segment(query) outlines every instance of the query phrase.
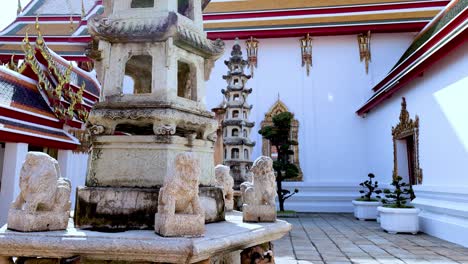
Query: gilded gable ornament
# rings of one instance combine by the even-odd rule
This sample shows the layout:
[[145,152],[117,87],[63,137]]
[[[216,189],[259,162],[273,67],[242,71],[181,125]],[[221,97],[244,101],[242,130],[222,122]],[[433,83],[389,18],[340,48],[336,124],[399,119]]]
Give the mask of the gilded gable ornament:
[[250,37],[246,42],[247,55],[248,61],[248,66],[251,72],[252,78],[254,75],[254,68],[257,68],[258,64],[258,52],[259,42],[256,38]]

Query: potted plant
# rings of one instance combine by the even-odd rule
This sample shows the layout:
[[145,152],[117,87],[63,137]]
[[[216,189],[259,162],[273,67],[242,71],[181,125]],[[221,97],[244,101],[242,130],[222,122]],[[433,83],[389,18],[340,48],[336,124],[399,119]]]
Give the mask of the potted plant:
[[[368,174],[369,179],[359,184],[364,189],[360,191],[361,197],[357,199],[352,201],[354,208],[354,215],[357,219],[362,220],[373,220],[377,219],[378,215],[377,209],[381,204],[379,194],[383,193],[378,188],[378,181],[373,182],[375,175],[371,173]],[[372,197],[374,193],[376,194],[375,198]]]
[[402,233],[408,233],[417,234],[419,230],[419,217],[420,209],[419,209],[407,204],[414,195],[413,189],[409,184],[402,182],[402,177],[398,176],[393,180],[392,184],[395,188],[393,190],[385,189],[384,192],[386,198],[381,200],[384,205],[377,208],[380,214],[380,222],[381,228],[391,234]]

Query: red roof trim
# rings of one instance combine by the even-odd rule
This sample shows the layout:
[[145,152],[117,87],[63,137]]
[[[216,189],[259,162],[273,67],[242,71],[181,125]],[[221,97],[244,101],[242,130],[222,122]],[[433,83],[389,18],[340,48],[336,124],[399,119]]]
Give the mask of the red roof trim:
[[60,129],[64,128],[63,127],[63,122],[58,121],[60,120],[55,121],[37,116],[36,115],[32,115],[22,112],[13,110],[13,109],[6,108],[0,105],[0,116],[3,116],[20,120],[28,122],[46,126],[55,128]]
[[374,108],[390,97],[395,93],[404,87],[409,82],[414,79],[438,61],[443,58],[452,51],[465,42],[468,37],[468,33],[465,29],[465,31],[457,36],[446,44],[420,64],[407,73],[399,79],[396,85],[390,89],[381,93],[371,100],[369,101],[356,112],[360,117],[367,113]]
[[[59,36],[44,36],[44,40],[49,43],[60,42],[66,42],[71,44],[80,43],[88,43],[92,40],[91,36],[69,36],[65,37]],[[0,41],[11,42],[22,42],[24,38],[24,36],[0,36]],[[34,42],[36,41],[36,37],[34,36],[29,36],[29,38],[30,42]]]
[[211,20],[234,19],[256,18],[267,17],[291,16],[324,14],[334,14],[356,12],[381,11],[394,10],[417,8],[440,7],[446,6],[451,1],[447,0],[442,1],[430,1],[414,3],[399,3],[375,5],[336,7],[326,7],[309,9],[297,10],[275,11],[258,12],[240,13],[209,14],[205,14],[203,18],[208,21]]
[[37,146],[41,146],[59,149],[73,150],[77,148],[79,146],[74,144],[57,141],[36,137],[19,134],[11,132],[1,131],[0,132],[0,140],[6,142],[17,142],[26,143]]
[[440,31],[432,38],[428,41],[418,50],[414,53],[405,61],[396,68],[371,90],[376,91],[385,86],[389,82],[397,75],[407,68],[407,67],[424,54],[432,47],[445,37],[448,34],[458,26],[465,21],[468,14],[468,9],[465,9],[463,13],[458,16],[443,29]]
[[235,38],[246,39],[252,36],[259,38],[272,38],[295,37],[301,37],[308,33],[314,36],[346,35],[353,34],[358,34],[364,32],[370,31],[374,33],[384,33],[407,32],[414,32],[422,30],[428,22],[405,22],[407,23],[383,24],[376,24],[348,26],[330,26],[324,27],[302,28],[267,30],[230,31],[228,32],[208,32],[208,37],[211,39],[215,39],[219,38],[224,40],[235,39]]

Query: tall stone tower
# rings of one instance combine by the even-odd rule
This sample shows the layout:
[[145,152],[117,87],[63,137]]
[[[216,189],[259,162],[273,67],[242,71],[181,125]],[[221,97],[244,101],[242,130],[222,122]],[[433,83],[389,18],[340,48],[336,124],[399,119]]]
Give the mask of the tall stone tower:
[[[153,222],[157,198],[157,188],[163,184],[166,177],[172,177],[175,156],[182,152],[192,152],[200,160],[201,168],[200,185],[205,186],[214,186],[213,148],[218,124],[212,113],[205,109],[205,81],[209,76],[215,60],[223,54],[225,44],[221,41],[210,41],[203,30],[202,10],[210,1],[203,0],[104,0],[105,12],[89,20],[88,26],[94,40],[88,52],[95,59],[97,72],[103,86],[100,104],[96,104],[89,116],[88,126],[92,134],[92,147],[85,187],[78,189],[76,225],[83,227],[122,228],[151,228]],[[123,89],[124,79],[133,81],[133,89]],[[145,216],[141,212],[148,214],[148,221],[141,223]]]
[[252,164],[251,157],[253,148],[256,144],[250,140],[250,135],[251,131],[254,126],[255,122],[249,122],[248,117],[253,106],[247,103],[247,97],[253,90],[245,88],[246,82],[252,77],[244,73],[245,68],[249,63],[243,59],[240,45],[236,42],[232,50],[230,59],[224,62],[229,69],[227,75],[223,76],[227,83],[227,90],[223,89],[222,92],[225,97],[226,103],[226,111],[223,123],[224,141],[224,163],[231,168],[231,173],[235,182],[235,189],[239,189],[239,185],[244,182]]

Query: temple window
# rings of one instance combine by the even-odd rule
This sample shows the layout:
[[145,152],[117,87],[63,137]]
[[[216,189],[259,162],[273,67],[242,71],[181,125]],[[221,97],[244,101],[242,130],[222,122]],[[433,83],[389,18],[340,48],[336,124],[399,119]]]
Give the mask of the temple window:
[[237,148],[233,148],[231,151],[231,159],[239,159],[239,149]]
[[237,94],[236,93],[233,97],[234,102],[235,101],[239,101],[240,99],[239,95]]
[[224,149],[224,159],[227,159],[227,149]]
[[402,177],[404,182],[414,185],[422,184],[423,179],[422,170],[419,165],[419,117],[416,115],[415,119],[411,119],[407,108],[406,99],[402,98],[400,117],[400,122],[392,128],[394,161],[393,177],[394,179],[398,176]]
[[238,118],[239,116],[239,111],[238,110],[234,110],[232,113],[232,118]]
[[245,111],[243,111],[243,115],[244,119],[247,119],[247,112]]
[[195,76],[196,76],[195,72],[194,67],[193,67],[187,63],[179,61],[178,64],[178,85],[177,96],[192,100],[196,100],[196,80]]
[[177,0],[178,2],[178,13],[188,18],[193,20],[194,18],[194,10],[193,1],[195,0]]
[[224,127],[224,137],[227,137],[227,132],[228,132],[226,127],[225,129]]
[[237,79],[236,77],[234,80],[233,78],[233,83],[234,85],[238,85],[239,81],[238,77]]
[[246,139],[247,135],[247,130],[245,129],[243,129],[243,137],[245,137]]
[[131,8],[153,8],[154,6],[154,0],[132,0],[131,4]]
[[152,57],[148,55],[137,55],[133,56],[127,61],[125,69],[125,76],[123,82],[123,94],[144,94],[151,93],[152,89]]
[[248,160],[249,158],[249,153],[247,149],[245,149],[244,152],[244,159]]
[[239,130],[237,128],[233,128],[235,129],[232,129],[232,135],[231,133],[232,137],[237,137],[239,134]]

